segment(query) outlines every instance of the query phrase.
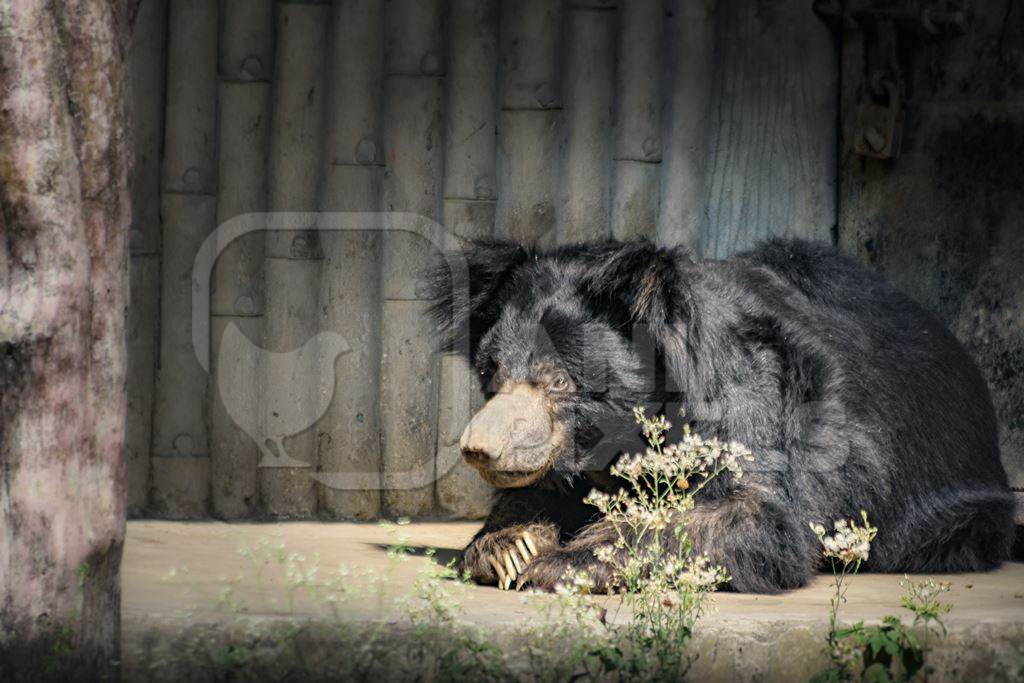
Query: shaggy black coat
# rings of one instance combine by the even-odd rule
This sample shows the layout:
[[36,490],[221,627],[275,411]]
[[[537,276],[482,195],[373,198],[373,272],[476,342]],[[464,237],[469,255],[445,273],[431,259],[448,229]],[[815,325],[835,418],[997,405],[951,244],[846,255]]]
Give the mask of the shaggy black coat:
[[537,486],[498,492],[492,515],[467,551],[468,560],[481,555],[506,530],[531,525],[554,539],[521,577],[521,582],[550,588],[568,567],[587,567],[599,581],[609,579],[591,551],[612,538],[609,527],[580,501],[592,487],[615,488],[606,468],[618,452],[642,450],[629,409],[643,403],[679,422],[679,408],[698,434],[742,442],[756,454],[742,479],[723,478],[703,492],[689,524],[696,548],[727,568],[734,590],[770,592],[801,586],[821,564],[820,547],[808,525],[856,516],[862,508],[880,530],[865,569],[889,572],[946,572],[990,569],[1010,555],[1014,502],[999,455],[996,420],[988,389],[972,359],[939,320],[873,272],[821,244],[774,240],[724,261],[696,261],[685,249],[664,249],[645,242],[560,247],[550,251],[530,251],[512,243],[479,243],[464,252],[468,269],[454,274],[454,285],[469,288],[469,297],[453,311],[453,274],[441,267],[433,281],[444,343],[464,348],[489,391],[496,376],[529,378],[530,367],[541,360],[557,363],[572,375],[577,390],[558,405],[558,418],[571,429],[573,443]]

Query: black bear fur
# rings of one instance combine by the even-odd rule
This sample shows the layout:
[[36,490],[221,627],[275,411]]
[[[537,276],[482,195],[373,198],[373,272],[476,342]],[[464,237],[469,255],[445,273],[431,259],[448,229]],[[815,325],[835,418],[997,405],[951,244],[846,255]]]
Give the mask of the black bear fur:
[[[592,551],[612,538],[609,527],[581,502],[591,487],[614,488],[606,468],[617,452],[643,450],[629,408],[642,403],[678,422],[680,408],[696,432],[746,444],[755,454],[742,479],[724,477],[704,490],[689,523],[696,549],[726,568],[735,591],[772,592],[802,586],[822,564],[820,547],[808,524],[853,517],[863,508],[880,530],[864,569],[886,572],[958,572],[990,569],[1009,557],[1014,533],[1014,502],[1000,458],[996,419],[988,389],[975,363],[941,322],[874,272],[822,244],[776,239],[725,260],[697,260],[683,248],[661,248],[645,241],[566,246],[540,252],[507,242],[477,242],[461,252],[465,268],[438,267],[431,275],[439,333],[447,349],[462,349],[479,372],[485,391],[493,391],[498,369],[527,376],[529,364],[542,359],[556,362],[571,373],[578,390],[558,407],[558,419],[570,427],[573,444],[536,486],[498,491],[490,518],[466,551],[468,565],[508,530],[540,524],[551,538],[519,582],[551,589],[569,567],[588,569],[600,586],[612,580]],[[468,287],[468,297],[452,297],[453,287]]]

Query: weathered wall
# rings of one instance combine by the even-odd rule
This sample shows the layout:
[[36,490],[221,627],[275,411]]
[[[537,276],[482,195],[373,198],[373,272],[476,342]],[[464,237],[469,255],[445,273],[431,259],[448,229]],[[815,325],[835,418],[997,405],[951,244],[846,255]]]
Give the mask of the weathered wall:
[[1024,4],[1010,0],[974,3],[961,24],[939,25],[931,33],[918,17],[897,20],[894,25],[905,120],[902,149],[898,159],[872,159],[853,152],[858,132],[857,103],[867,97],[865,78],[880,67],[891,71],[878,56],[877,25],[870,15],[845,25],[843,44],[843,107],[839,225],[840,247],[872,265],[918,301],[939,314],[976,358],[991,388],[1000,422],[1003,457],[1013,487],[1024,490],[1024,195]]
[[[324,233],[258,234],[231,245],[217,264],[212,301],[212,379],[195,363],[189,315],[190,268],[198,243],[217,223],[254,210],[410,211],[441,221],[453,239],[496,236],[543,244],[580,239],[643,236],[721,256],[775,233],[829,239],[835,225],[837,42],[804,0],[750,3],[737,0],[351,0],[328,2],[253,0],[143,0],[132,57],[135,109],[141,113],[132,243],[131,408],[128,469],[131,513],[184,518],[272,516],[372,519],[386,514],[480,516],[487,508],[489,490],[459,459],[456,443],[469,411],[460,398],[475,385],[463,364],[434,355],[414,273],[430,256],[430,246],[407,236],[365,237]],[[418,465],[434,472],[436,483],[382,494],[377,486]],[[304,411],[326,410],[318,422],[293,434],[282,423]],[[366,474],[352,491],[331,486],[338,472]],[[290,362],[268,352],[294,352]],[[343,335],[349,350],[331,344]]]

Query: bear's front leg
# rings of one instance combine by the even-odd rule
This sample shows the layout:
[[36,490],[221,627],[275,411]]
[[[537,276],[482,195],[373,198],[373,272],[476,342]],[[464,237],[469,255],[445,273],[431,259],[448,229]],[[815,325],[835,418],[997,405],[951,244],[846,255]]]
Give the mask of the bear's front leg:
[[687,522],[687,530],[694,554],[706,554],[714,565],[724,567],[729,577],[728,587],[739,592],[774,593],[799,587],[805,584],[815,570],[818,558],[817,543],[807,523],[799,521],[791,502],[775,491],[781,490],[781,482],[759,484],[750,481],[722,499],[698,503]]
[[[688,515],[686,527],[693,555],[707,554],[712,564],[724,567],[730,578],[729,587],[740,592],[773,593],[804,585],[814,569],[815,548],[810,530],[802,528],[786,504],[766,488],[746,486],[735,490],[725,498],[699,502]],[[608,519],[603,519],[586,527],[569,542],[537,557],[517,581],[517,588],[530,587],[551,591],[571,573],[586,572],[593,592],[604,593],[622,587],[616,568],[625,565],[629,550],[613,548],[619,533]],[[679,543],[670,523],[661,538],[661,548],[674,552]],[[653,539],[652,534],[642,537],[625,539],[627,546],[635,548]],[[612,552],[611,561],[598,556]]]
[[572,575],[586,574],[590,592],[607,593],[620,587],[614,559],[611,563],[598,559],[598,551],[602,548],[612,548],[618,536],[616,529],[608,520],[602,519],[585,527],[564,546],[553,548],[539,555],[516,580],[516,589],[534,588],[553,592],[558,584],[571,580]]
[[497,586],[505,591],[510,588],[536,557],[558,547],[560,530],[549,510],[550,493],[540,490],[528,488],[499,492],[491,512],[483,527],[464,550],[460,568],[476,583]]

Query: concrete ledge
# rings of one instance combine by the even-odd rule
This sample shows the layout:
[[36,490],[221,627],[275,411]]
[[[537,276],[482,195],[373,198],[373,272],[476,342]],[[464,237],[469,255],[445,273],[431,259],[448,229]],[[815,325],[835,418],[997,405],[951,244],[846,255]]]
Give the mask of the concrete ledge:
[[[356,644],[367,629],[381,629],[398,643],[405,627],[392,624],[395,600],[410,594],[418,576],[430,565],[425,549],[434,548],[441,563],[453,557],[477,529],[476,523],[419,523],[400,528],[413,555],[402,562],[388,557],[387,549],[396,536],[376,524],[324,523],[229,524],[137,521],[129,523],[123,567],[123,657],[125,680],[224,679],[244,659],[247,676],[261,678],[318,678],[338,676],[352,663],[341,659],[345,638]],[[802,681],[823,666],[830,579],[824,575],[805,588],[778,596],[717,594],[715,611],[698,623],[691,679],[714,681]],[[937,669],[932,681],[1015,680],[1024,670],[1024,564],[1009,564],[994,573],[944,576],[954,584],[948,600],[955,605],[946,620],[950,633],[928,661]],[[538,611],[519,594],[453,583],[466,625],[483,628],[503,650],[518,648],[522,630],[538,623]],[[257,569],[258,563],[238,552],[245,546],[264,558],[276,553],[296,553],[306,558],[300,565],[310,570],[319,554],[318,581],[327,579],[341,564],[350,569],[352,585],[371,580],[376,587],[332,606],[287,577],[281,565]],[[843,622],[876,621],[887,614],[907,615],[899,606],[899,576],[864,574],[853,579],[842,614]],[[348,590],[347,577],[337,587]]]

